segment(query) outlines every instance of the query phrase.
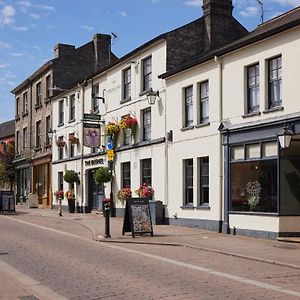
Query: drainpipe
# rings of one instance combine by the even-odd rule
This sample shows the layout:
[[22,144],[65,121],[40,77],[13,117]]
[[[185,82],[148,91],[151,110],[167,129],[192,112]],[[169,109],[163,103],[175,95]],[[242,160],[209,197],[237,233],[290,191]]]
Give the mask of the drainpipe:
[[85,87],[87,83],[87,80],[83,80],[85,81],[81,84],[82,88],[82,98],[81,96],[82,102],[82,128],[81,147],[81,169],[80,174],[81,192],[81,197],[80,212],[83,213],[83,208],[84,190],[84,181],[83,183],[84,177],[84,168],[83,170],[84,163],[83,159],[84,155],[84,120],[85,102]]
[[[222,134],[219,134],[219,195],[220,199],[219,218],[219,230],[220,234],[222,232],[223,216],[223,170],[224,164],[223,155],[223,151]],[[218,119],[220,125],[223,120],[223,65],[221,59],[215,55],[214,60],[218,65],[219,81],[219,121]]]

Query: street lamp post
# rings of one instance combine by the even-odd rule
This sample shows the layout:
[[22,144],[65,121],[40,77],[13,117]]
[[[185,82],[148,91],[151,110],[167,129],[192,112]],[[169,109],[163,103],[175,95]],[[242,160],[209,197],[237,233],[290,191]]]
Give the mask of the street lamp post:
[[113,160],[110,160],[109,163],[109,167],[111,174],[111,181],[110,198],[110,203],[111,217],[116,217],[116,213],[114,204],[113,193]]

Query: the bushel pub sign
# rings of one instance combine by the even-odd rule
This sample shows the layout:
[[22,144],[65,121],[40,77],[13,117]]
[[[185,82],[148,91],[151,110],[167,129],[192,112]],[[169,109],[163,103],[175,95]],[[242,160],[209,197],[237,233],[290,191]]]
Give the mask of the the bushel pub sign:
[[104,162],[103,158],[98,158],[100,159],[95,159],[87,160],[86,159],[85,164],[86,168],[88,166],[93,166],[97,165],[104,164]]

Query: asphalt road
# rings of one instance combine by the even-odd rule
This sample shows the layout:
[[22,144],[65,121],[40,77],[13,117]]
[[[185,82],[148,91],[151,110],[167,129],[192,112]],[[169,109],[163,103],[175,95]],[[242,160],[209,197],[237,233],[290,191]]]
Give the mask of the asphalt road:
[[273,265],[182,247],[151,245],[123,244],[122,245],[94,242],[88,229],[74,222],[43,217],[33,216],[16,216],[7,218],[0,215],[0,253],[8,253],[0,256],[0,260],[39,282],[53,291],[69,299],[206,299],[300,299],[300,270]]

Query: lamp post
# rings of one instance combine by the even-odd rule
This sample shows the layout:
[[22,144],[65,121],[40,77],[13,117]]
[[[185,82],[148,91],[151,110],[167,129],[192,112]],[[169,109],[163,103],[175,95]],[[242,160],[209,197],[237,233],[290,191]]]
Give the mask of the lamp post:
[[109,163],[109,167],[111,174],[111,181],[110,198],[110,205],[111,213],[111,217],[116,217],[116,213],[114,204],[113,193],[113,166],[114,168],[113,164],[113,160],[111,160],[107,163]]

